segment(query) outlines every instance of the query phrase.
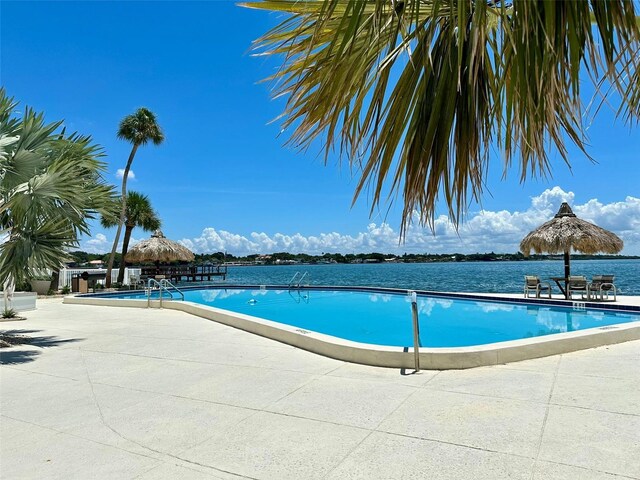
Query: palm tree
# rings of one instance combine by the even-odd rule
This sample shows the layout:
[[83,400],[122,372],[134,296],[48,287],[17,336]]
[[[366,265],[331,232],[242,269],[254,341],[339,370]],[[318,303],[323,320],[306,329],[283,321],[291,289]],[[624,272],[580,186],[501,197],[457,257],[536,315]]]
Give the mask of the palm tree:
[[[146,231],[153,231],[161,228],[161,221],[152,207],[148,197],[140,193],[133,191],[127,193],[126,201],[125,218],[124,224],[125,228],[121,257],[121,261],[117,280],[120,284],[124,281],[125,260],[132,232],[135,227],[139,227]],[[103,214],[100,223],[105,228],[110,228],[117,225],[119,218],[118,216],[121,210],[121,198],[114,202],[114,208],[112,214]]]
[[121,231],[125,220],[126,210],[126,187],[129,171],[134,158],[139,147],[145,145],[151,141],[155,145],[161,144],[164,140],[164,136],[157,122],[155,114],[146,108],[142,107],[132,114],[125,117],[120,124],[117,136],[121,139],[128,141],[133,145],[125,168],[123,173],[121,194],[122,202],[119,220],[117,226],[117,231],[109,258],[106,277],[106,284],[109,288],[111,284],[111,273]]
[[[323,140],[326,156],[337,146],[361,175],[353,200],[367,187],[372,188],[373,209],[378,206],[385,190],[389,189],[389,199],[401,192],[403,197],[402,233],[418,211],[420,222],[433,226],[436,203],[443,194],[451,218],[457,225],[472,198],[480,201],[491,150],[503,153],[505,171],[516,159],[523,182],[528,176],[547,176],[551,171],[549,152],[555,150],[568,165],[567,143],[572,143],[586,153],[585,114],[595,114],[604,101],[619,101],[618,114],[632,124],[640,118],[640,31],[635,0],[558,0],[550,2],[519,0],[264,0],[242,4],[248,7],[288,13],[285,20],[257,41],[256,48],[264,55],[282,55],[283,65],[271,78],[275,84],[275,95],[287,97],[283,126],[292,130],[289,143],[304,150],[316,140]],[[593,111],[584,105],[582,95],[585,83],[592,83],[596,93]]]
[[106,168],[106,164],[99,160],[103,155],[101,147],[93,144],[90,137],[73,134],[56,133],[63,122],[45,124],[44,115],[29,108],[19,117],[13,116],[17,105],[13,98],[8,97],[4,89],[0,89],[0,225],[3,242],[0,246],[0,283],[8,290],[47,269],[57,271],[69,248],[77,246],[79,234],[89,234],[88,220],[106,211],[106,206],[113,201],[115,193],[111,185],[106,184],[102,176]]

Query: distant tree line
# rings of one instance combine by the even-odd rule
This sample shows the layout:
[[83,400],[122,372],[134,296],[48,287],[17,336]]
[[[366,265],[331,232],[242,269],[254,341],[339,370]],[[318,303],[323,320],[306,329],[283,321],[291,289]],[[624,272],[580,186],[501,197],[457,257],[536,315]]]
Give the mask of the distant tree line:
[[[382,263],[386,262],[411,263],[501,261],[534,261],[558,259],[562,255],[532,255],[525,257],[521,252],[513,253],[476,253],[472,254],[450,253],[439,254],[421,253],[405,253],[401,255],[374,252],[370,253],[347,254],[335,253],[324,253],[320,255],[311,255],[302,253],[294,254],[287,252],[278,252],[267,255],[254,254],[245,256],[236,256],[222,252],[206,254],[197,254],[195,262],[211,262],[215,263],[232,262],[248,262],[268,264],[276,264],[293,261],[299,263]],[[573,254],[572,259],[584,260],[591,259],[640,259],[640,256],[610,255],[589,255]]]
[[[273,265],[296,263],[318,264],[327,263],[337,263],[341,264],[354,263],[421,263],[444,262],[478,262],[501,261],[535,261],[561,259],[562,255],[533,255],[526,257],[521,253],[476,253],[472,254],[450,253],[443,254],[417,253],[399,255],[374,252],[370,253],[347,254],[335,253],[324,253],[320,255],[311,255],[302,253],[294,254],[287,252],[278,252],[266,255],[253,254],[245,256],[237,256],[223,252],[197,254],[193,263],[200,264],[210,262],[216,264],[225,262]],[[108,261],[108,254],[94,254],[81,251],[75,251],[68,254],[79,265],[94,260]],[[572,260],[640,259],[640,256],[616,255],[590,255],[572,254]],[[117,255],[114,264],[120,266],[120,256]]]

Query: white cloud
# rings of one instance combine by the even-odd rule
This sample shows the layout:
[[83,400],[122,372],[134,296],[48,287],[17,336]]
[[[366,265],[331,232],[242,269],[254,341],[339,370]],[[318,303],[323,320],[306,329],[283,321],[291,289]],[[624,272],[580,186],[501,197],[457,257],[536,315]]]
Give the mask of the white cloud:
[[561,203],[566,202],[573,206],[575,195],[573,192],[566,192],[558,186],[553,187],[553,188],[545,190],[541,195],[532,198],[532,208],[541,211],[549,211],[555,214]]
[[[117,169],[116,173],[116,177],[120,179],[122,179],[124,175],[124,169]],[[136,178],[133,170],[129,170],[128,175],[128,180],[133,180]]]
[[111,243],[104,234],[99,233],[87,240],[81,245],[81,249],[89,253],[103,253],[109,248]]
[[[101,254],[108,253],[111,251],[113,239],[108,238],[104,233],[96,233],[94,236],[82,241],[78,249],[90,253]],[[129,244],[129,249],[140,240],[131,236]],[[120,252],[122,249],[122,239],[123,235],[121,235],[121,239],[119,243],[117,251]]]
[[411,253],[447,253],[504,252],[516,252],[522,238],[530,231],[554,216],[561,202],[568,201],[578,216],[613,231],[625,241],[624,254],[640,254],[640,198],[628,196],[622,201],[604,204],[593,198],[582,205],[574,205],[575,193],[567,192],[556,186],[532,198],[530,207],[524,211],[482,211],[472,216],[457,231],[446,216],[440,216],[435,221],[435,234],[429,229],[414,224],[409,227],[403,244],[399,244],[399,232],[386,223],[370,223],[364,231],[354,235],[331,232],[308,236],[296,234],[253,232],[247,236],[209,227],[205,228],[199,237],[181,240],[183,244],[197,253],[224,251],[237,255],[283,251],[314,254],[325,252],[356,253],[360,252]]

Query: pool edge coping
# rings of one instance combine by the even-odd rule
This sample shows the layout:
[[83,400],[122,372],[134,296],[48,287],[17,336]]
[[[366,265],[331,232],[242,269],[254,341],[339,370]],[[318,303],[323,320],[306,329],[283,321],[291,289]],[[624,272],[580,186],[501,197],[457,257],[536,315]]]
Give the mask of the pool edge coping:
[[[475,346],[427,348],[420,348],[420,369],[431,370],[461,369],[502,364],[566,353],[640,339],[640,321],[636,321],[581,330]],[[163,307],[187,313],[265,337],[321,355],[339,360],[373,366],[411,369],[415,368],[413,348],[390,347],[356,342],[248,315],[185,301],[174,302],[170,300],[163,300]],[[147,308],[147,300],[117,299],[94,295],[65,296],[62,303],[69,304]],[[462,294],[439,294],[440,297],[473,299],[499,302],[500,298]],[[363,290],[371,290],[401,293],[405,290],[364,287]],[[150,300],[151,308],[160,308],[160,300]],[[541,305],[537,299],[527,299],[536,301],[530,303]],[[502,298],[502,302],[509,302],[513,299]],[[572,306],[567,302],[559,304],[567,307]],[[354,290],[358,287],[347,287]]]

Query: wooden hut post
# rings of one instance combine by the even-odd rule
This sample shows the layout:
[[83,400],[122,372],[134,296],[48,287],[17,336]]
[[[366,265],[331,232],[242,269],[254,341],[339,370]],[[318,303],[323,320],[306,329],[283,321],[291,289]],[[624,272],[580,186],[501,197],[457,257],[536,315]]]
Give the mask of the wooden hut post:
[[569,249],[568,249],[564,251],[564,263],[565,291],[566,293],[564,298],[569,299],[569,292],[568,288],[569,284],[568,284],[570,273],[570,254]]

